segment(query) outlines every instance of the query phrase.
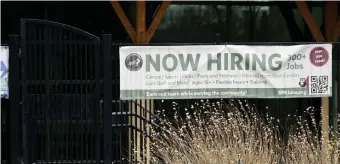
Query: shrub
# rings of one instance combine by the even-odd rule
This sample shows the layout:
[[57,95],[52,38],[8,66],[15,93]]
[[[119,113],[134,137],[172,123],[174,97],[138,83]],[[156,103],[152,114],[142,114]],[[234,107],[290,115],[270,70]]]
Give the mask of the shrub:
[[[324,139],[319,132],[319,123],[316,122],[312,114],[313,108],[306,109],[305,114],[309,117],[295,116],[288,116],[297,120],[297,127],[288,129],[282,128],[280,122],[267,114],[262,115],[245,101],[218,101],[213,103],[207,100],[192,105],[190,109],[183,109],[186,113],[180,114],[175,102],[172,113],[167,114],[167,110],[158,111],[153,121],[151,149],[152,157],[152,163],[158,164],[162,163],[177,164],[277,164],[281,163],[288,164],[314,164],[325,163],[330,164],[339,163],[340,153],[339,154],[340,139]],[[321,147],[321,142],[324,143],[325,147]]]

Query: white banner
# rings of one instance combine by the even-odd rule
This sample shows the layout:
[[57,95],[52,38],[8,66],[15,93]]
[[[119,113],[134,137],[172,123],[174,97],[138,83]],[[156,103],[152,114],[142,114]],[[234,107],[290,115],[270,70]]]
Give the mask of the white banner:
[[120,81],[121,99],[177,99],[200,98],[281,98],[304,97],[327,97],[331,96],[332,79],[332,44],[308,44],[306,45],[282,46],[256,46],[234,45],[207,45],[173,46],[128,46],[120,48]]
[[0,90],[1,98],[7,98],[9,97],[8,86],[8,77],[9,53],[9,47],[7,46],[1,46],[0,61]]

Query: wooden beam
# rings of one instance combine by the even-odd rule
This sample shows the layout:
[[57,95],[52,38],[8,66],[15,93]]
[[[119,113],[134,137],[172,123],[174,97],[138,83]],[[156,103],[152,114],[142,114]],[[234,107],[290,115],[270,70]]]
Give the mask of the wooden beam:
[[128,18],[124,12],[124,11],[121,7],[118,1],[116,1],[110,0],[110,2],[116,13],[123,25],[128,34],[132,41],[133,42],[135,43],[136,41],[136,33],[133,27]]
[[326,41],[321,31],[307,5],[305,1],[296,1],[296,6],[297,4],[298,9],[303,17],[311,32],[313,36],[317,42],[322,42]]
[[[139,0],[141,1],[136,1],[136,43],[138,44],[142,44],[147,43],[146,32],[146,4],[145,0]],[[135,148],[136,153],[137,163],[144,163],[144,159],[141,159],[141,153],[143,153],[141,149],[141,144],[144,144],[144,142],[142,142],[144,137],[141,139],[141,133],[138,131],[136,131],[136,135],[137,135],[135,143],[136,143],[136,150]],[[137,118],[136,122],[137,120],[136,128],[139,129],[143,130],[142,127],[141,122],[144,121],[139,118]],[[135,111],[137,112],[137,115],[141,116],[143,110],[139,105]],[[138,101],[139,104],[143,107],[145,107],[145,101]]]
[[165,14],[167,9],[170,5],[171,2],[169,1],[163,1],[152,22],[150,26],[147,31],[147,40],[148,38],[147,42],[151,42],[150,41],[152,38],[156,30]]
[[145,0],[139,0],[141,1],[136,1],[136,21],[137,41],[136,43],[147,43],[146,28],[146,4]]
[[338,8],[337,1],[325,1],[324,10],[324,21],[325,29],[324,33],[327,40],[331,42],[332,42],[336,41],[333,39],[334,34],[334,30],[336,26],[338,14]]

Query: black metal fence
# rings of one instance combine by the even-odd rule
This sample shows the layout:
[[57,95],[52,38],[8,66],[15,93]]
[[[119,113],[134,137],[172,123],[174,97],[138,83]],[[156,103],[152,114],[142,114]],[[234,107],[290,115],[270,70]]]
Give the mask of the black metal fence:
[[[4,138],[8,143],[8,159],[11,164],[52,163],[136,163],[140,162],[149,163],[148,153],[141,153],[150,151],[150,141],[144,136],[150,134],[149,126],[152,112],[157,109],[157,102],[151,100],[125,101],[119,100],[119,46],[132,44],[111,43],[111,35],[103,35],[99,38],[82,30],[63,24],[43,20],[29,19],[22,19],[21,24],[21,31],[20,36],[10,35],[9,87],[10,91],[9,106],[5,113],[8,119],[4,119],[9,125],[5,132],[8,137]],[[304,99],[300,105],[303,109],[312,105],[319,105],[318,99]],[[265,101],[250,100],[260,105]],[[271,100],[280,105],[284,100]],[[186,100],[182,105],[189,105],[191,100]],[[288,44],[286,43],[268,43],[272,44]],[[335,51],[338,56],[340,51]],[[142,160],[138,160],[139,155]],[[339,82],[339,76],[336,77]]]
[[[112,69],[112,63],[106,63],[111,56],[111,35],[103,35],[103,43],[99,38],[81,30],[67,25],[49,21],[30,19],[22,19],[20,37],[11,35],[10,49],[10,68],[9,81],[11,114],[10,118],[11,142],[11,163],[23,162],[28,163],[48,162],[77,163],[95,163],[115,161],[119,162],[125,155],[123,149],[124,145],[119,144],[118,149],[112,150],[112,144],[118,144],[112,141],[112,112],[113,106],[120,109],[119,103],[112,104],[112,98],[111,71],[101,71],[103,67]],[[126,141],[124,132],[119,130],[115,137]],[[115,159],[110,159],[113,152],[119,154]],[[120,118],[119,123],[123,122],[125,118]],[[102,87],[106,87],[105,93]]]

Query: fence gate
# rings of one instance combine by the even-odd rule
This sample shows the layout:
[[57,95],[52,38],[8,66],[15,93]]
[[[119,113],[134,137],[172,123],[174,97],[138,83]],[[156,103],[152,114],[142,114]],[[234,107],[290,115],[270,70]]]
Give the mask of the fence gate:
[[37,163],[60,163],[90,163],[99,162],[101,158],[100,137],[101,139],[101,128],[100,87],[100,38],[79,29],[63,24],[43,20],[29,19],[21,19],[21,69],[22,91],[22,100],[23,156],[23,161],[26,164]]

